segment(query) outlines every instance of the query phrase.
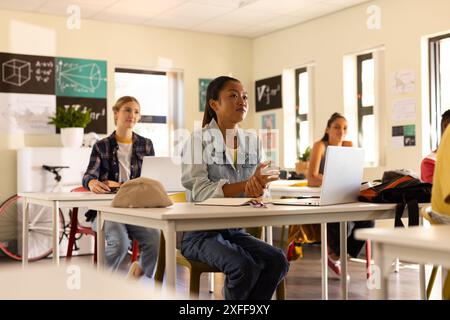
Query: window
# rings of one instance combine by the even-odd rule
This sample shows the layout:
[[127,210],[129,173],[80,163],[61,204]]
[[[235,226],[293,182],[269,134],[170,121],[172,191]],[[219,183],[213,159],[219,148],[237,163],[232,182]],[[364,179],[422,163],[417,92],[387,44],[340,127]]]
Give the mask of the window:
[[169,156],[170,152],[169,141],[169,127],[168,123],[169,105],[169,98],[168,77],[165,72],[159,72],[140,70],[117,68],[115,70],[115,98],[117,99],[122,96],[129,95],[134,97],[139,101],[141,109],[141,121],[135,126],[134,131],[140,135],[151,139],[153,143],[156,156]]
[[431,133],[431,149],[436,149],[440,140],[441,131],[440,124],[442,115],[446,110],[450,109],[450,87],[450,33],[439,37],[433,38],[429,40],[430,71],[430,105]]
[[358,146],[363,148],[365,151],[365,162],[368,164],[372,164],[376,163],[375,116],[374,117],[375,91],[375,69],[373,53],[366,54],[357,56],[357,107],[358,129]]
[[308,119],[309,105],[309,82],[307,68],[296,69],[295,72],[296,103],[295,107],[296,111],[296,132],[297,158],[301,156],[310,144],[309,137],[309,123]]

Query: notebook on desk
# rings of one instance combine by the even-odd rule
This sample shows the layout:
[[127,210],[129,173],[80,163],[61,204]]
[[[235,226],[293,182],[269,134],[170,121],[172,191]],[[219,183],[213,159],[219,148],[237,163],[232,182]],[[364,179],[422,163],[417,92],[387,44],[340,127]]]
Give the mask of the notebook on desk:
[[195,205],[216,206],[240,206],[249,205],[253,198],[210,198],[206,200],[201,202],[196,202]]
[[364,158],[364,152],[363,148],[344,147],[328,146],[323,176],[322,186],[320,190],[320,198],[290,199],[276,199],[272,200],[272,204],[283,205],[314,206],[322,206],[346,203],[357,202],[363,174]]

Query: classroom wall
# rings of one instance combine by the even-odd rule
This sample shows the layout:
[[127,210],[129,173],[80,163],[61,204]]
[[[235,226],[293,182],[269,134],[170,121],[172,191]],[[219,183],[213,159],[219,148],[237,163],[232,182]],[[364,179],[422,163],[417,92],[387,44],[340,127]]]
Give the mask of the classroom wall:
[[[369,2],[271,34],[257,38],[253,43],[253,81],[281,74],[286,69],[298,67],[310,63],[315,64],[313,100],[315,104],[312,121],[314,141],[320,139],[324,131],[327,120],[334,111],[344,113],[343,77],[343,56],[377,47],[384,46],[384,64],[383,84],[380,109],[382,109],[384,130],[381,134],[380,148],[385,154],[384,163],[377,167],[365,169],[365,179],[380,178],[384,170],[406,168],[419,172],[420,159],[429,151],[426,114],[429,107],[426,96],[422,93],[427,91],[420,78],[428,76],[422,69],[421,59],[423,58],[421,44],[422,37],[450,30],[450,0],[381,0]],[[413,97],[416,101],[416,121],[399,122],[391,120],[391,110],[394,100]],[[397,148],[391,145],[391,126],[416,124],[416,146]],[[403,70],[413,70],[416,75],[416,87],[413,93],[402,94],[391,93],[392,73]],[[370,5],[377,5],[381,10],[381,30],[369,30],[366,25],[369,16],[366,11]],[[281,155],[279,163],[284,164],[283,148],[295,147],[283,145],[284,132],[280,130]],[[283,121],[283,110],[276,108],[277,128],[281,128]],[[255,115],[255,125],[259,127],[261,122],[261,116],[271,111]]]
[[[194,120],[202,120],[203,114],[199,112],[198,78],[213,78],[219,75],[232,75],[241,80],[251,91],[252,43],[250,39],[200,33],[95,21],[81,19],[81,30],[69,30],[66,26],[66,17],[0,10],[0,52],[58,56],[91,59],[107,60],[108,72],[108,107],[114,104],[114,67],[133,67],[151,69],[157,68],[182,70],[184,75],[184,126],[189,130],[193,129]],[[5,134],[0,132],[0,174],[2,181],[0,185],[0,202],[16,192],[16,150],[25,146],[29,147],[60,146],[59,135],[41,135]],[[108,115],[108,133],[115,128],[111,111]],[[249,113],[244,126],[253,125],[253,114]]]
[[[416,147],[395,148],[391,145],[390,132],[384,132],[380,147],[386,155],[381,166],[365,169],[365,179],[379,178],[385,169],[407,168],[418,171],[420,160],[427,151],[426,116],[428,106],[422,76],[426,70],[422,70],[423,53],[421,46],[424,36],[450,31],[450,0],[380,0],[369,2],[277,32],[251,40],[243,38],[103,22],[82,19],[81,30],[67,30],[65,17],[0,10],[0,52],[58,56],[104,60],[108,61],[108,106],[112,105],[114,98],[114,67],[165,68],[161,61],[169,61],[171,68],[184,71],[184,86],[185,128],[193,130],[193,120],[201,120],[202,115],[198,110],[198,78],[212,78],[220,74],[230,74],[242,80],[250,94],[250,111],[243,127],[261,127],[261,115],[273,112],[254,114],[254,81],[260,79],[282,74],[284,70],[313,63],[315,67],[313,99],[315,106],[312,120],[314,141],[321,137],[328,117],[335,111],[344,112],[343,83],[343,56],[384,45],[384,68],[381,107],[386,118],[382,120],[387,131],[394,125],[412,124],[392,121],[390,112],[393,101],[404,98],[416,98],[416,119],[412,123],[416,125]],[[60,146],[59,135],[32,135],[0,133],[0,172],[2,179],[0,186],[0,201],[16,192],[16,150],[26,146]],[[413,70],[416,75],[416,90],[411,93],[398,95],[391,92],[391,73],[403,70]],[[370,30],[365,26],[369,16],[366,11],[371,4],[381,8],[381,30]],[[284,148],[291,147],[283,144],[284,132],[280,130],[280,164],[284,163],[283,154]],[[284,121],[282,108],[275,111],[277,118],[277,127],[281,128]],[[112,131],[114,126],[111,112],[108,118],[108,132]]]

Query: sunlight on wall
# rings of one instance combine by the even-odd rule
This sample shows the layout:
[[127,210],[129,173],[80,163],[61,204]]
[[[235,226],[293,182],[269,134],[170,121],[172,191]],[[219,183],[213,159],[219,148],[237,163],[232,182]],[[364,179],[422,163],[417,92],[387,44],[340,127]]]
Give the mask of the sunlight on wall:
[[15,20],[12,20],[10,24],[9,52],[14,53],[22,53],[55,56],[56,54],[56,33],[54,29],[47,28],[40,26]]

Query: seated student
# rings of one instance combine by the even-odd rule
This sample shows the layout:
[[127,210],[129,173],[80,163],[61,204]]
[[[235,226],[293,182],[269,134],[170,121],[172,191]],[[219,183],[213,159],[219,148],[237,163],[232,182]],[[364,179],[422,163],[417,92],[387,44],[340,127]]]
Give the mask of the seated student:
[[[433,182],[431,202],[432,210],[429,215],[434,222],[438,224],[450,224],[450,130],[443,130],[442,138],[438,150],[437,150],[435,171]],[[450,273],[448,273],[443,285],[442,291],[443,293],[443,299],[450,300]],[[448,113],[450,111],[446,111],[444,115]]]
[[[421,180],[424,182],[433,183],[433,176],[435,167],[436,155],[437,149],[433,151],[422,160],[421,165]],[[450,122],[450,109],[449,109],[442,114],[441,121],[441,136],[442,136],[446,128]]]
[[[256,136],[245,132],[237,126],[245,119],[248,108],[248,95],[240,81],[230,77],[222,76],[212,80],[207,89],[205,111],[203,121],[203,129],[192,134],[183,151],[182,168],[182,183],[186,189],[191,190],[191,201],[202,201],[212,197],[260,197],[268,183],[278,178],[262,175],[261,170],[269,164],[261,164],[263,152]],[[241,300],[246,299],[270,299],[278,285],[287,273],[289,265],[282,251],[250,235],[240,228],[220,230],[212,230],[197,232],[185,232],[181,244],[182,254],[189,259],[201,261],[217,268],[226,275],[223,292],[225,299]]]
[[[308,185],[316,187],[321,186],[322,182],[326,156],[328,146],[343,146],[352,147],[352,141],[344,141],[347,131],[347,122],[344,116],[338,113],[334,113],[328,121],[324,136],[318,141],[314,143],[312,150],[310,163],[307,174]],[[339,223],[329,223],[327,226],[328,248],[328,265],[337,276],[341,274],[339,258],[340,254],[340,230]],[[354,230],[361,228],[369,228],[374,226],[374,221],[356,221],[347,223],[348,228],[347,233],[348,252],[350,256],[357,257],[365,242],[354,238]]]
[[432,206],[432,218],[436,220],[440,223],[450,223],[450,130],[445,130],[442,137],[439,147],[437,151],[435,171],[433,183],[431,202]]
[[[125,96],[118,99],[113,108],[116,130],[109,136],[95,143],[92,150],[89,164],[83,179],[83,186],[95,193],[109,193],[113,187],[118,187],[122,183],[140,176],[143,156],[154,156],[154,151],[152,141],[133,132],[133,128],[140,119],[140,105],[134,97]],[[159,247],[159,230],[107,221],[104,226],[106,241],[105,256],[106,264],[113,270],[117,270],[127,254],[131,241],[135,239],[139,242],[140,252],[140,262],[133,263],[129,272],[129,277],[139,277],[144,274],[152,278],[157,259]],[[96,230],[95,211],[93,219],[93,229]]]

